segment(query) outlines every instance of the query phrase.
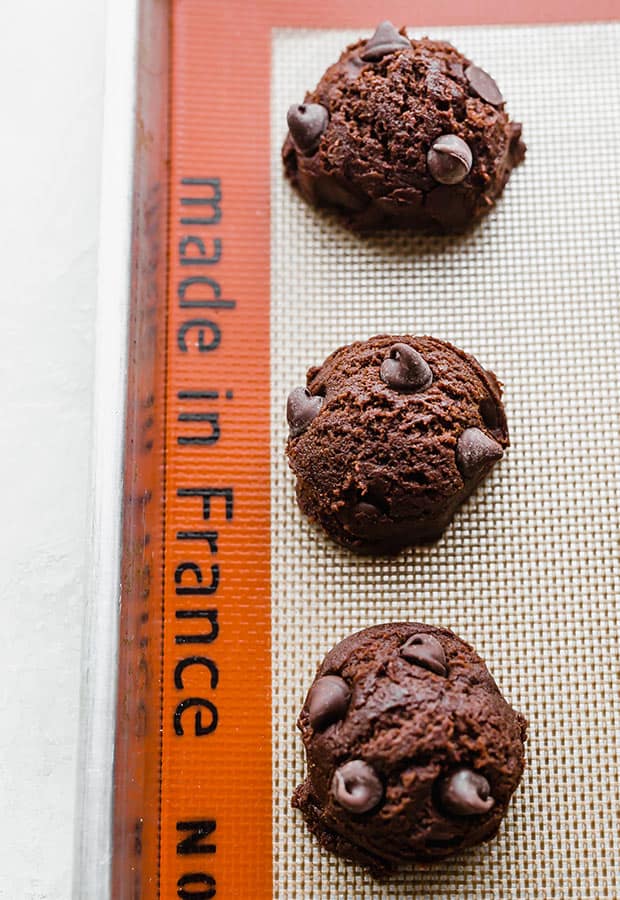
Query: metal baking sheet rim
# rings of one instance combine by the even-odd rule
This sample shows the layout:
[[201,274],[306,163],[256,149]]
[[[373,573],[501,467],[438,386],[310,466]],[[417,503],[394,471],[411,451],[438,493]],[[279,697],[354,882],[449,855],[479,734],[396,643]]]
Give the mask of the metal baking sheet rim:
[[89,579],[83,629],[78,767],[75,816],[73,898],[110,898],[112,847],[112,801],[119,620],[122,501],[123,489],[122,479],[126,390],[128,322],[130,293],[131,231],[135,119],[137,88],[137,41],[139,0],[108,0],[106,18],[105,69],[96,320],[96,345],[91,463],[91,496],[89,516]]

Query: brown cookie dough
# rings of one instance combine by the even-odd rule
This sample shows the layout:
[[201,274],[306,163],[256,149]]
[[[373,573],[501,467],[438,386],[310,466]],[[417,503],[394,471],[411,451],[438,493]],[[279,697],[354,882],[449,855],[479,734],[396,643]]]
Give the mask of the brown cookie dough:
[[525,151],[520,125],[509,120],[500,91],[492,78],[448,43],[429,39],[411,40],[389,22],[382,23],[371,38],[351,44],[302,103],[291,106],[287,117],[289,129],[282,151],[286,175],[310,205],[338,210],[347,223],[361,230],[392,226],[435,231],[461,231],[488,212],[501,194],[513,168],[523,160]]
[[309,828],[325,849],[368,867],[379,878],[408,861],[435,862],[495,837],[523,771],[527,721],[507,704],[482,660],[468,644],[446,629],[411,623],[396,623],[371,627],[345,639],[326,656],[310,689],[298,721],[306,751],[308,776],[295,791],[292,802],[302,813]]
[[357,342],[334,351],[321,366],[309,369],[306,388],[296,388],[288,397],[287,414],[290,430],[286,450],[290,467],[297,477],[297,499],[302,512],[321,525],[333,540],[359,553],[395,553],[405,547],[438,539],[458,508],[502,456],[509,439],[499,383],[493,373],[484,370],[473,357],[443,341],[430,337],[380,335],[363,342]]

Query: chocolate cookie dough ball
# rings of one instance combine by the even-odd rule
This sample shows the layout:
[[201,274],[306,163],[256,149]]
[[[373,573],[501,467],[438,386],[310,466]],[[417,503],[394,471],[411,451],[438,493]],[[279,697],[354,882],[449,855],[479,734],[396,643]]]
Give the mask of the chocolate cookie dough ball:
[[396,553],[404,547],[438,539],[458,508],[502,456],[509,441],[499,382],[470,355],[437,338],[382,335],[340,348],[307,374],[307,387],[293,390],[288,399],[287,414],[290,431],[286,449],[289,465],[297,477],[296,492],[300,508],[312,521],[319,523],[333,540],[358,553]]
[[283,147],[285,173],[309,204],[336,209],[350,225],[363,230],[390,226],[437,231],[461,231],[487,213],[501,194],[513,168],[523,160],[525,153],[520,124],[511,122],[504,108],[504,99],[493,79],[448,43],[426,39],[411,40],[389,22],[383,22],[369,40],[361,40],[348,47],[301,104],[291,105],[287,116],[289,131]]
[[302,813],[309,828],[325,849],[370,868],[374,876],[383,876],[407,861],[434,862],[494,838],[523,773],[527,722],[507,704],[482,660],[469,645],[445,628],[398,622],[369,628],[342,641],[328,654],[319,669],[298,720],[307,756],[308,777],[295,791],[292,802]]

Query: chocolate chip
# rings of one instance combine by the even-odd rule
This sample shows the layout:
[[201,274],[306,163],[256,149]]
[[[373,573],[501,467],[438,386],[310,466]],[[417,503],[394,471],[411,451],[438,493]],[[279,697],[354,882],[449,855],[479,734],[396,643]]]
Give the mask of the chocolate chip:
[[400,649],[400,655],[407,660],[431,671],[438,675],[447,676],[447,671],[445,653],[439,640],[432,635],[424,633],[420,633],[411,636]]
[[482,69],[474,65],[469,65],[465,71],[465,75],[471,87],[482,99],[495,106],[502,104],[504,99],[495,81]]
[[485,777],[466,768],[457,771],[440,784],[439,792],[441,803],[447,813],[458,816],[479,815],[488,812],[494,805],[495,801],[491,794],[490,784]]
[[350,57],[343,61],[343,72],[348,79],[352,81],[356,80],[362,71],[364,64],[363,59],[356,57]]
[[381,510],[374,504],[370,502],[362,500],[363,501],[358,502],[353,509],[353,517],[356,521],[363,520],[369,520],[374,521],[382,515]]
[[353,534],[365,539],[374,535],[379,536],[387,527],[389,531],[389,524],[386,518],[386,513],[375,504],[367,500],[362,500],[352,506],[345,506],[340,512],[339,517],[347,529]]
[[465,141],[453,134],[447,134],[438,138],[433,144],[427,154],[427,162],[430,173],[436,181],[445,184],[456,184],[464,180],[471,169],[473,160],[471,149]]
[[362,60],[369,62],[377,61],[381,59],[385,56],[411,46],[409,39],[400,33],[390,21],[386,20],[377,26],[376,31],[367,42],[361,54]]
[[509,125],[509,137],[511,145],[517,143],[521,140],[522,134],[522,123],[510,122]]
[[503,450],[500,444],[478,428],[472,427],[464,431],[459,437],[456,452],[456,462],[459,469],[464,478],[469,478],[479,474],[488,469],[503,456]]
[[289,394],[287,402],[287,419],[290,431],[290,437],[295,437],[303,433],[309,426],[319,413],[323,404],[323,397],[312,395],[307,388],[297,387]]
[[485,425],[492,431],[501,427],[501,419],[499,407],[497,401],[491,397],[485,397],[480,402],[479,406],[480,414]]
[[396,390],[407,392],[419,391],[429,387],[433,380],[432,371],[424,359],[415,349],[404,343],[396,343],[391,347],[389,357],[383,361],[380,370],[381,379],[387,384]]
[[307,155],[311,155],[316,149],[329,120],[328,110],[320,104],[312,103],[305,103],[298,105],[292,105],[289,109],[287,115],[287,121],[291,136],[298,150]]
[[318,679],[311,688],[307,699],[309,722],[314,731],[322,731],[329,725],[343,718],[348,708],[351,692],[346,682],[338,676],[328,675]]
[[361,814],[369,811],[379,804],[383,796],[383,786],[372,767],[360,759],[343,764],[334,774],[331,785],[331,791],[335,801],[351,813]]

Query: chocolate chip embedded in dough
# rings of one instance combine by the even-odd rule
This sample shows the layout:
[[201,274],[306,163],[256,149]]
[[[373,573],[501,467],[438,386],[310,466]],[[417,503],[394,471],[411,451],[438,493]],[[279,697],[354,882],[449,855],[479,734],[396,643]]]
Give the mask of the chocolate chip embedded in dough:
[[438,675],[447,676],[447,670],[445,653],[441,644],[437,638],[429,634],[419,633],[411,636],[400,649],[400,655],[407,660],[431,671]]
[[489,782],[485,777],[468,769],[464,768],[459,770],[442,782],[440,788],[440,797],[442,805],[445,811],[456,816],[480,815],[489,811],[494,805],[495,801],[491,794]]
[[456,459],[457,465],[464,478],[471,478],[488,469],[503,456],[503,449],[499,443],[475,426],[464,431],[459,437],[456,452]]
[[328,110],[320,104],[312,103],[304,103],[298,105],[294,105],[289,108],[287,115],[287,122],[293,141],[298,149],[304,154],[311,155],[316,149],[329,120]]
[[367,42],[361,54],[362,60],[369,62],[375,62],[392,53],[410,47],[411,43],[408,38],[400,33],[390,21],[386,20],[378,25],[376,31]]
[[351,692],[346,682],[338,676],[328,675],[317,680],[311,688],[308,698],[308,714],[311,727],[318,731],[322,731],[331,724],[343,718],[346,714],[351,696]]
[[427,155],[427,164],[430,172],[435,181],[444,184],[456,184],[462,182],[471,170],[473,159],[471,150],[467,143],[456,135],[446,134],[437,139],[431,147]]
[[494,79],[478,66],[470,65],[465,71],[465,76],[473,90],[484,100],[495,106],[500,105],[505,101]]
[[309,426],[319,413],[323,404],[323,397],[312,395],[308,389],[303,387],[297,387],[289,394],[287,402],[287,419],[289,426],[291,437],[296,437],[303,433]]
[[375,808],[380,802],[383,796],[383,786],[372,767],[360,759],[346,763],[335,771],[332,781],[331,792],[336,802],[350,813],[363,814]]
[[433,378],[431,369],[420,353],[408,345],[400,342],[395,344],[390,348],[389,355],[383,362],[380,369],[380,375],[383,381],[395,390],[407,392],[420,391],[430,386]]

